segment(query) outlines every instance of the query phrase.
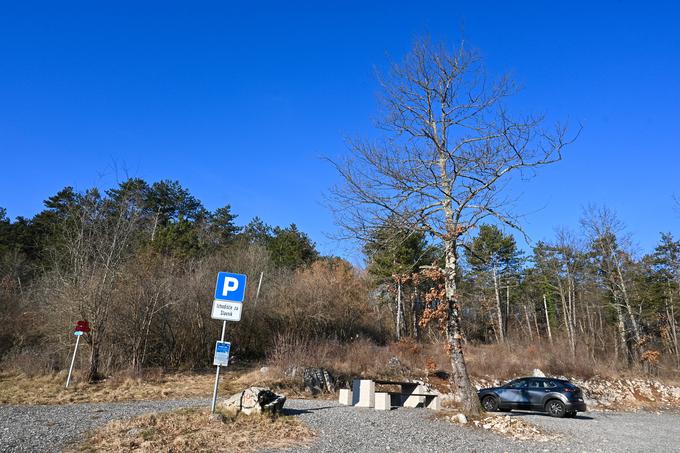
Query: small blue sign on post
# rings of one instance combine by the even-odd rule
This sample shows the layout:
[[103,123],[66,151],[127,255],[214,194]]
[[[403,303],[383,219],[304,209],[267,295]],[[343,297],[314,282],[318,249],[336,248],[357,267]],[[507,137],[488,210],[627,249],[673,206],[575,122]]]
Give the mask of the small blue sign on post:
[[214,299],[221,301],[237,302],[241,303],[244,300],[247,276],[243,274],[238,274],[223,272],[219,272],[217,278]]
[[214,366],[227,366],[229,361],[230,349],[230,343],[222,341],[217,341],[215,350],[214,359]]

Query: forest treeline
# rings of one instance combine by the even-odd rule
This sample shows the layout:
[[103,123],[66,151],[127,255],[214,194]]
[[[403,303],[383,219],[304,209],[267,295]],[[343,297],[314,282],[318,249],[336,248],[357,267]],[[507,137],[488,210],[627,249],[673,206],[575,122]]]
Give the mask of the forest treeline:
[[[360,336],[380,341],[386,336],[377,310],[368,303],[368,288],[356,269],[337,257],[321,257],[310,238],[293,224],[287,227],[271,227],[257,217],[244,226],[236,226],[236,216],[228,205],[210,212],[178,182],[161,181],[150,184],[140,179],[130,179],[103,193],[94,188],[81,193],[67,187],[45,201],[45,209],[30,219],[7,220],[4,210],[0,215],[0,354],[4,364],[32,371],[50,371],[64,368],[73,342],[72,329],[78,319],[88,320],[93,330],[84,337],[88,353],[82,365],[91,381],[123,368],[140,372],[144,366],[157,366],[172,369],[192,369],[208,367],[222,324],[209,318],[217,272],[222,271],[244,273],[250,277],[242,321],[228,324],[227,338],[235,342],[236,358],[263,358],[277,336],[288,332],[317,337],[333,337],[341,341]],[[263,275],[262,291],[255,300],[259,275]]]
[[[234,344],[238,359],[263,359],[281,338],[331,339],[345,343],[361,338],[381,344],[407,337],[423,342],[444,341],[442,247],[424,234],[386,222],[363,245],[367,267],[359,270],[340,258],[322,256],[308,236],[294,225],[273,228],[257,217],[241,227],[229,204],[212,212],[176,181],[161,181],[150,184],[140,179],[130,179],[105,192],[95,189],[79,192],[67,187],[45,201],[45,209],[31,218],[8,219],[4,210],[0,210],[0,359],[4,365],[35,372],[64,369],[73,343],[72,329],[78,319],[87,319],[93,330],[84,337],[87,349],[81,364],[91,381],[121,369],[141,370],[151,366],[172,369],[201,369],[209,366],[221,323],[209,318],[216,273],[222,271],[245,273],[250,277],[242,322],[228,324],[227,336]],[[614,367],[637,368],[653,373],[680,367],[678,333],[680,277],[680,243],[670,234],[662,234],[655,249],[637,257],[620,221],[607,208],[592,208],[584,212],[578,232],[559,231],[552,241],[536,243],[528,254],[519,248],[513,236],[493,225],[481,225],[465,244],[460,284],[465,341],[469,343],[552,344],[576,360],[602,361]],[[260,274],[264,280],[257,299],[255,293]]]

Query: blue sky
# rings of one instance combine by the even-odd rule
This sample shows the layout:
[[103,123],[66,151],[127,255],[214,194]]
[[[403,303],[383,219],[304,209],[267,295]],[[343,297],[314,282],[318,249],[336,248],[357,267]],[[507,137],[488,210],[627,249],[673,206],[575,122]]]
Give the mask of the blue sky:
[[512,106],[522,112],[537,112],[584,127],[579,140],[567,151],[564,161],[544,171],[524,187],[519,209],[530,214],[525,219],[526,230],[534,240],[552,238],[555,226],[576,228],[582,207],[590,203],[606,204],[618,212],[642,250],[652,249],[660,231],[678,232],[680,212],[674,210],[672,196],[680,193],[676,176],[680,165],[680,33],[676,24],[680,9],[671,2],[473,2],[430,2],[419,8],[416,2],[307,2],[107,2],[21,2],[4,2],[0,16],[0,152],[1,156],[0,203],[11,217],[33,215],[41,209],[43,200],[68,184],[83,189],[94,186],[108,187],[129,175],[154,180],[177,179],[211,209],[230,203],[243,224],[257,214],[269,223],[283,225],[294,222],[311,235],[322,251],[356,258],[349,245],[337,244],[323,234],[335,230],[331,214],[323,205],[323,194],[338,178],[320,156],[338,156],[347,152],[346,137],[376,137],[377,89],[373,70],[402,57],[416,37],[427,34],[437,40],[457,41],[463,33],[467,42],[481,51],[492,74],[510,73],[525,89]]

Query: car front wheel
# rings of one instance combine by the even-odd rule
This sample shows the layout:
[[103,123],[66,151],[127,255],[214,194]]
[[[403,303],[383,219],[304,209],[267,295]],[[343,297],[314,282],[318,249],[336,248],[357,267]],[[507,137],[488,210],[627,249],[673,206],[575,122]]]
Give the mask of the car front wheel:
[[490,412],[494,412],[498,411],[498,402],[496,398],[492,396],[487,396],[482,399],[482,405],[485,411]]
[[555,417],[561,418],[565,416],[566,412],[565,404],[558,400],[551,400],[547,402],[547,403],[545,408],[549,415]]

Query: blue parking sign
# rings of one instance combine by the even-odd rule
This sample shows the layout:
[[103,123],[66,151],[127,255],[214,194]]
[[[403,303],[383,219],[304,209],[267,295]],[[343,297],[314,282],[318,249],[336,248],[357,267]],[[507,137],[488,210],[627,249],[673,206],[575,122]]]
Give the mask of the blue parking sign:
[[230,343],[222,341],[217,341],[215,350],[214,359],[214,366],[227,366],[229,362],[230,350]]
[[237,302],[240,303],[244,300],[247,276],[243,274],[238,274],[223,272],[219,272],[217,278],[214,299],[221,301]]

